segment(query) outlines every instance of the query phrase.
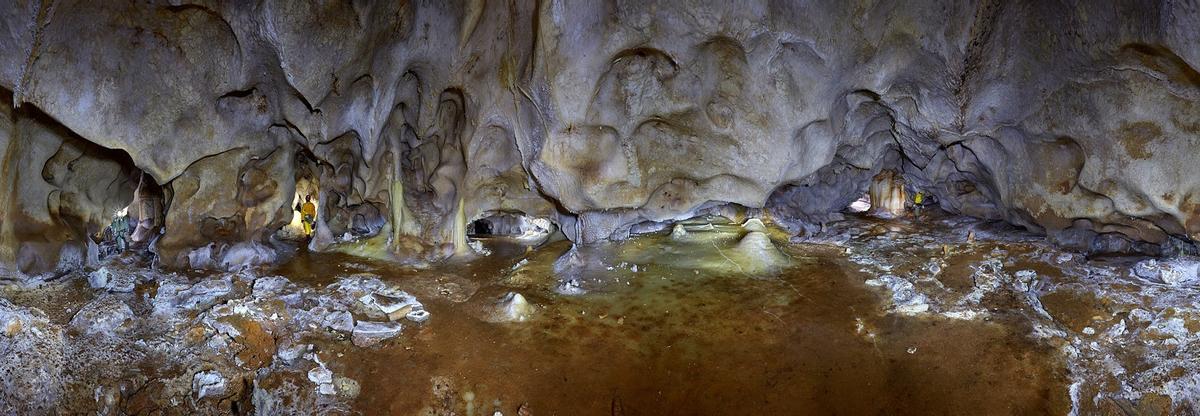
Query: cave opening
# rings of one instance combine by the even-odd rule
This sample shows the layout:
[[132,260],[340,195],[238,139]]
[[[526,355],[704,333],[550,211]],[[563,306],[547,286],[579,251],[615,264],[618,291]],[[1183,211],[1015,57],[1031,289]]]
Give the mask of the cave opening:
[[276,237],[284,241],[300,242],[309,239],[315,232],[318,226],[317,213],[320,206],[320,180],[317,174],[319,166],[314,156],[308,152],[303,150],[296,153],[294,161],[295,165],[294,189],[289,205],[291,212],[290,221],[276,232]]
[[519,211],[495,211],[488,213],[468,223],[467,228],[468,237],[472,239],[505,238],[528,242],[537,242],[544,241],[557,229],[552,221],[546,218],[528,216],[524,213]]
[[871,198],[869,193],[864,193],[862,196],[852,202],[847,206],[845,211],[851,213],[864,213],[869,211],[872,207]]
[[26,104],[16,109],[6,106],[11,100],[10,90],[0,89],[5,105],[0,106],[0,113],[5,113],[0,125],[0,149],[5,149],[1,175],[7,180],[0,201],[0,247],[0,262],[15,265],[18,271],[34,276],[47,275],[60,276],[71,271],[97,267],[104,261],[128,253],[139,259],[153,260],[155,244],[164,226],[165,192],[152,176],[140,168],[126,149],[108,147],[84,138],[34,105]]
[[470,231],[472,236],[489,236],[494,234],[493,226],[490,220],[486,219],[478,219],[470,224]]
[[126,199],[122,196],[117,196],[126,203],[107,214],[99,223],[86,226],[97,230],[88,234],[89,257],[94,246],[96,260],[102,261],[128,252],[137,255],[152,255],[153,246],[163,230],[165,209],[163,189],[147,174],[138,171],[136,184],[130,197]]
[[101,237],[94,241],[99,247],[99,259],[102,260],[130,249],[137,253],[149,253],[164,228],[165,198],[163,188],[149,175],[139,170],[137,184],[127,205],[114,212],[110,218],[107,226],[103,228]]

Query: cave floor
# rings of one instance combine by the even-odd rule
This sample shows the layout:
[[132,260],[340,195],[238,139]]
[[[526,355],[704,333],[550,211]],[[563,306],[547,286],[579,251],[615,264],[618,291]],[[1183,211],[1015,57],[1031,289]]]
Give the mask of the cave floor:
[[[106,294],[88,287],[86,275],[74,276],[37,287],[6,287],[0,294],[18,309],[44,311],[43,331],[61,328],[64,369],[46,381],[63,385],[56,398],[69,410],[182,413],[271,412],[394,414],[519,414],[624,415],[693,414],[1086,414],[1160,414],[1190,411],[1197,397],[1200,306],[1197,288],[1139,278],[1130,271],[1139,258],[1089,259],[1055,249],[1034,236],[999,225],[960,218],[934,216],[887,221],[858,217],[831,225],[819,238],[791,241],[779,229],[768,230],[782,257],[739,248],[742,226],[693,220],[684,236],[661,233],[574,251],[565,240],[533,249],[502,239],[482,240],[492,254],[430,270],[407,269],[338,254],[299,253],[275,270],[157,275],[113,263],[114,273],[140,273],[135,292]],[[373,280],[415,296],[432,315],[424,324],[402,320],[402,333],[370,346],[360,346],[349,331],[329,324],[328,314],[341,304],[358,321],[387,321],[346,294]],[[99,299],[127,304],[133,316],[102,328],[75,318]],[[506,313],[505,293],[520,292],[532,307],[517,319]],[[209,372],[219,373],[219,384],[201,380]],[[317,394],[321,381],[336,387]]]

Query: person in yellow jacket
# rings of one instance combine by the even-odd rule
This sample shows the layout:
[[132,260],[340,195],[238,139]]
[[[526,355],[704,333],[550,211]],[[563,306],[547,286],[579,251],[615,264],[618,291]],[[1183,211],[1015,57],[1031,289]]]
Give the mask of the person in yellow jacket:
[[316,207],[312,200],[312,195],[306,195],[305,202],[302,206],[300,211],[302,216],[302,222],[305,235],[311,235],[314,227],[316,214]]
[[917,191],[913,197],[913,205],[914,209],[918,215],[922,212],[925,199],[923,192]]

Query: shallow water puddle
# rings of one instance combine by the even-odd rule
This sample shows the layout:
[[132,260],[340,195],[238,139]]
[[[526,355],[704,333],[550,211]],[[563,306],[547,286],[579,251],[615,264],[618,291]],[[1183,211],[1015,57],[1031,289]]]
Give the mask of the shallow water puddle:
[[[513,273],[506,270],[519,260],[498,256],[435,274],[473,275],[481,287],[469,300],[457,303],[446,299],[424,300],[434,319],[375,351],[330,344],[325,346],[346,355],[331,369],[361,382],[363,391],[354,407],[366,413],[449,410],[512,414],[521,403],[535,414],[931,414],[1002,414],[1067,413],[1066,371],[1055,350],[1028,339],[1029,328],[1016,320],[964,321],[935,317],[908,317],[889,314],[840,249],[806,244],[783,245],[791,264],[777,273],[750,275],[736,272],[727,253],[737,241],[736,230],[725,230],[726,235],[697,236],[693,241],[678,242],[665,235],[643,236],[618,244],[581,251],[582,265],[568,272],[580,280],[583,294],[563,295],[554,290],[562,273],[555,273],[554,261],[570,247],[564,242],[532,251]],[[529,322],[489,323],[501,296],[512,289],[525,295],[537,308]],[[373,270],[405,290],[419,291],[431,272]]]

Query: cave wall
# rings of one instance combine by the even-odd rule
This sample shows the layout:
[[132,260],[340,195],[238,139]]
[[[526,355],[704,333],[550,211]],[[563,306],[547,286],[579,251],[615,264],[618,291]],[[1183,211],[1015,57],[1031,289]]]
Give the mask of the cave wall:
[[720,202],[767,209],[780,220],[803,224],[826,222],[866,191],[870,179],[885,169],[899,172],[907,184],[933,194],[946,211],[1013,222],[1087,249],[1101,235],[1151,243],[1200,238],[1200,107],[1200,35],[1200,6],[1182,1],[1119,1],[1101,5],[1070,1],[524,1],[217,1],[117,2],[21,0],[0,10],[0,86],[12,92],[12,107],[34,106],[74,135],[105,149],[122,150],[171,195],[160,252],[165,262],[179,265],[189,251],[208,242],[262,242],[289,218],[297,166],[292,155],[303,151],[318,160],[322,228],[313,247],[327,248],[345,236],[385,236],[399,256],[414,246],[395,243],[406,238],[445,252],[465,222],[497,210],[553,218],[570,238],[583,243],[623,237],[635,223],[680,219]]
[[[14,110],[8,100],[0,104],[0,147],[3,151],[0,169],[6,179],[0,189],[0,262],[10,273],[31,274],[66,271],[84,266],[97,260],[95,254],[89,255],[90,236],[99,232],[109,225],[115,213],[132,202],[141,172],[134,167],[128,155],[122,152],[104,148],[75,135],[45,115],[31,108]],[[12,97],[5,91],[3,98]]]

